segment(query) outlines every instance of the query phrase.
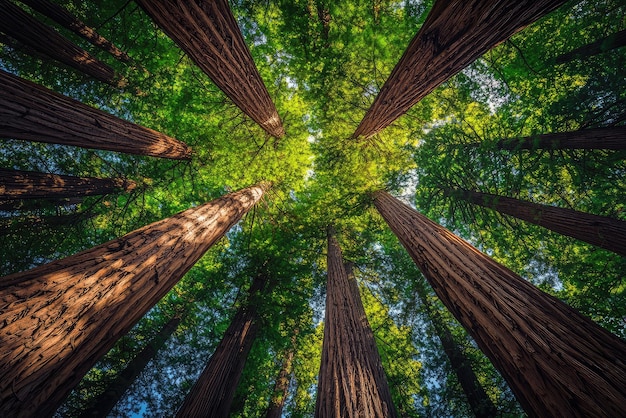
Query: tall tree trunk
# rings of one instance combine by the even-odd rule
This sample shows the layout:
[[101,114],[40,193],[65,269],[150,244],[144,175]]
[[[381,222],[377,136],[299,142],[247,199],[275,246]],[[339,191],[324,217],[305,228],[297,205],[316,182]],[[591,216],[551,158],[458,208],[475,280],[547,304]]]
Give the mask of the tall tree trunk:
[[239,308],[220,343],[211,357],[207,365],[187,396],[177,413],[177,417],[184,418],[200,417],[221,418],[228,418],[234,396],[249,353],[251,349],[259,328],[257,311],[253,301],[268,283],[264,275],[257,275],[250,288],[247,304]]
[[112,68],[97,59],[87,52],[70,41],[48,26],[42,23],[8,0],[0,0],[0,20],[2,24],[0,31],[44,55],[63,63],[96,79],[116,87],[124,86],[124,82],[115,72]]
[[582,46],[571,51],[558,56],[555,60],[556,63],[561,64],[577,59],[579,60],[585,58],[600,54],[626,45],[626,30],[622,30],[599,40]]
[[171,37],[236,105],[272,136],[279,138],[285,134],[280,118],[256,67],[235,19],[226,0],[217,0],[202,2],[187,0],[182,1],[166,0],[159,1],[137,0],[140,5],[162,29],[167,35]]
[[586,213],[570,209],[544,205],[502,196],[461,189],[448,189],[443,192],[447,194],[467,201],[517,218],[548,229],[557,233],[577,239],[624,256],[626,256],[626,221]]
[[275,383],[273,393],[270,400],[270,403],[266,412],[266,418],[281,418],[288,392],[291,377],[293,360],[295,351],[296,335],[294,334],[291,341],[292,345],[286,352],[282,362],[280,371]]
[[92,401],[91,406],[82,412],[81,418],[107,417],[110,412],[143,371],[148,363],[154,358],[159,351],[165,344],[166,340],[175,332],[179,325],[181,320],[180,316],[175,316],[166,323],[161,330],[146,346],[124,369],[107,387],[104,392]]
[[60,25],[75,33],[85,39],[93,45],[98,47],[107,52],[120,61],[129,63],[131,60],[127,53],[116,47],[113,43],[97,33],[97,31],[87,25],[73,15],[64,8],[47,0],[19,0],[23,3],[29,6],[38,12],[48,17]]
[[426,277],[440,299],[464,327],[508,382],[521,404],[530,416],[542,417],[553,416],[583,417],[598,416],[621,416],[626,402],[626,343],[559,300],[541,291],[505,267],[492,260],[461,239],[381,190],[374,195],[376,207]]
[[424,307],[426,312],[432,323],[437,336],[441,342],[445,353],[467,399],[472,411],[477,418],[488,418],[498,416],[498,411],[480,383],[471,366],[471,361],[465,354],[462,348],[458,345],[449,329],[442,319],[440,314],[427,297],[426,285],[421,277],[416,279],[418,289],[417,294]]
[[426,20],[385,83],[353,135],[354,139],[360,136],[369,137],[385,128],[438,86],[460,71],[484,53],[521,29],[555,9],[565,0],[472,0],[460,1],[436,0]]
[[256,185],[228,195],[141,228],[122,237],[69,257],[23,272],[0,278],[0,416],[7,417],[36,415],[42,417],[50,415],[93,364],[155,304],[171,289],[205,252],[237,222],[263,196],[264,186]]
[[[584,129],[575,131],[545,134],[538,135],[519,138],[513,138],[503,139],[496,142],[496,148],[509,150],[526,149],[530,150],[539,149],[608,149],[617,150],[626,149],[626,126],[619,126],[590,129]],[[481,144],[471,144],[476,146]]]
[[75,197],[71,198],[47,199],[43,200],[24,200],[18,199],[4,200],[0,200],[0,211],[31,211],[49,208],[53,208],[66,207],[82,203],[83,198]]
[[29,171],[9,170],[0,168],[0,201],[20,199],[60,198],[109,194],[122,190],[128,192],[134,189],[137,184],[133,181],[120,178],[108,179],[49,174]]
[[322,357],[318,381],[318,391],[314,416],[323,418],[384,417],[393,417],[397,416],[371,328],[367,320],[356,282],[353,276],[349,279],[348,274],[344,266],[341,251],[333,230],[329,227],[328,236],[327,277],[327,288]]
[[61,144],[97,149],[175,159],[190,159],[191,149],[184,143],[155,131],[118,118],[100,110],[93,108],[43,87],[0,70],[0,136],[13,139]]

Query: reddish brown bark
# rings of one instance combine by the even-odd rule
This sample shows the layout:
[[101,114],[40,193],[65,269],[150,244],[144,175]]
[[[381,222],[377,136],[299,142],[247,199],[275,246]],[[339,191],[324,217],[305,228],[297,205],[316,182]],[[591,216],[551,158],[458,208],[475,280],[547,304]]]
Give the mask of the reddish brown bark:
[[555,232],[589,243],[626,257],[626,221],[586,213],[570,209],[544,205],[507,197],[460,189],[447,189],[445,193],[470,202],[506,214],[543,227]]
[[275,383],[273,393],[270,400],[270,403],[266,412],[266,418],[280,418],[285,404],[291,379],[292,365],[295,350],[294,348],[296,339],[294,334],[291,341],[292,345],[286,352],[282,362],[278,377]]
[[611,127],[588,129],[566,132],[545,134],[519,138],[504,139],[496,142],[496,148],[513,150],[520,149],[610,149],[615,150],[626,149],[626,126],[619,126],[615,127]]
[[350,279],[344,266],[340,248],[333,231],[329,227],[327,265],[327,287],[324,336],[315,411],[315,417],[331,418],[346,418],[397,417],[373,334],[366,317],[356,282],[353,275]]
[[204,2],[164,0],[160,1],[138,0],[138,2],[167,35],[171,37],[235,104],[272,136],[279,138],[285,134],[280,118],[274,105],[255,65],[253,59],[229,7],[227,0],[216,0]]
[[100,110],[93,108],[28,81],[0,70],[0,136],[13,139],[61,144],[97,149],[174,159],[190,159],[191,149],[184,143],[155,131],[118,118]]
[[353,135],[354,139],[360,136],[369,137],[385,128],[438,86],[460,71],[484,53],[524,27],[557,8],[565,0],[473,0],[459,1],[437,0],[423,25],[388,78],[375,100]]
[[177,413],[177,417],[184,418],[204,417],[211,418],[228,418],[232,402],[248,356],[259,328],[257,320],[258,315],[255,305],[252,301],[263,289],[267,281],[263,276],[259,274],[254,280],[251,286],[247,303],[239,308],[220,343],[211,357],[207,365],[187,396],[183,404]]
[[559,56],[555,59],[555,62],[561,64],[577,59],[582,59],[603,53],[626,45],[626,30],[622,30],[611,35],[580,47]]
[[23,416],[49,416],[73,387],[101,356],[171,289],[205,252],[235,224],[261,197],[264,190],[264,186],[254,186],[228,195],[139,229],[123,237],[71,256],[28,271],[0,278],[0,415],[4,417]]
[[107,52],[120,61],[127,63],[131,61],[127,53],[119,49],[111,42],[99,34],[95,30],[84,23],[62,7],[47,0],[19,0],[23,3],[29,6],[38,12],[48,17],[57,23],[75,33],[88,41],[92,44]]
[[128,192],[134,189],[137,184],[133,181],[119,178],[108,179],[81,177],[15,170],[0,169],[0,201],[18,199],[62,198],[83,196],[102,195],[122,191]]
[[96,79],[116,87],[123,86],[124,83],[112,68],[100,61],[84,50],[77,46],[48,26],[42,23],[8,0],[0,0],[0,20],[2,24],[0,31],[42,54],[80,71]]
[[596,416],[621,416],[626,402],[626,342],[613,335],[559,300],[541,291],[505,267],[492,260],[461,239],[386,193],[377,191],[374,202],[378,210],[428,280],[440,299],[464,327],[507,381],[523,407],[530,416],[542,417],[553,416],[583,417]]

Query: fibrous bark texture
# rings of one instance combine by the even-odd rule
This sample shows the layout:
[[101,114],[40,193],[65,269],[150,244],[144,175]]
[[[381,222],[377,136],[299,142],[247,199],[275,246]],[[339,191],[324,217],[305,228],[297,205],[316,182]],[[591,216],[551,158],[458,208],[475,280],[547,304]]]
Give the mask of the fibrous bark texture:
[[589,243],[626,257],[626,222],[616,219],[582,212],[566,208],[554,207],[502,196],[461,189],[448,189],[445,193],[470,202],[506,214],[543,227],[555,232]]
[[57,198],[100,195],[121,191],[131,191],[136,187],[136,183],[130,180],[118,178],[110,179],[78,177],[27,171],[0,169],[0,201],[21,199]]
[[0,70],[0,136],[6,138],[59,144],[174,159],[190,159],[191,149],[184,143],[155,131],[118,118],[100,110],[93,108],[33,83]]
[[496,148],[509,150],[524,149],[609,149],[615,150],[626,149],[626,126],[618,126],[616,127],[611,127],[579,130],[575,131],[545,134],[520,138],[503,139],[496,143]]
[[366,317],[354,276],[349,279],[344,266],[340,248],[333,231],[329,227],[327,265],[327,288],[323,348],[318,383],[318,390],[315,411],[315,416],[321,418],[352,418],[397,417],[373,334]]
[[279,138],[284,135],[284,130],[278,113],[261,78],[235,19],[226,0],[217,0],[201,2],[186,0],[182,1],[166,0],[159,1],[139,0],[137,1],[167,35],[171,37],[233,102],[272,136]]
[[70,41],[48,26],[42,23],[8,0],[0,0],[0,20],[2,24],[0,31],[42,54],[78,70],[96,79],[117,87],[124,84],[120,78],[113,69]]
[[96,46],[107,52],[120,61],[127,63],[131,61],[127,53],[119,49],[111,42],[99,34],[92,28],[88,26],[70,13],[64,8],[47,0],[19,0],[23,3],[29,6],[38,12],[46,16],[85,39],[95,46]]
[[141,228],[123,237],[71,256],[28,271],[0,278],[0,417],[31,416],[45,417],[51,414],[73,387],[101,356],[171,289],[205,252],[239,220],[262,196],[265,186],[254,186],[220,198]]
[[155,357],[158,352],[164,345],[166,341],[176,330],[181,321],[180,317],[177,316],[170,319],[161,330],[144,348],[120,373],[92,403],[92,406],[88,408],[81,414],[81,418],[92,418],[97,417],[104,418],[108,416],[110,412],[143,371],[148,363]]
[[377,208],[425,276],[441,300],[474,339],[479,347],[501,373],[528,414],[535,417],[562,416],[574,417],[609,416],[621,416],[626,402],[626,343],[559,300],[541,291],[505,267],[497,263],[446,229],[436,224],[385,192],[376,192],[374,201]]
[[295,334],[292,340],[292,346],[286,352],[282,362],[280,371],[275,383],[273,393],[266,414],[266,418],[281,418],[283,409],[286,401],[289,386],[291,378],[292,369],[292,365],[295,349]]
[[513,34],[561,5],[565,0],[436,0],[425,22],[384,84],[375,100],[353,135],[354,139],[360,136],[369,137],[385,128],[438,86],[460,71],[484,53]]
[[555,60],[556,63],[565,63],[577,59],[581,59],[604,53],[616,48],[622,47],[626,45],[626,30],[622,30],[609,36],[588,44],[582,46],[571,51],[558,56]]
[[256,306],[251,301],[259,291],[262,291],[267,281],[261,274],[254,279],[249,292],[248,303],[239,308],[220,343],[211,357],[207,365],[187,396],[177,414],[178,418],[195,418],[199,417],[214,418],[228,418],[235,393],[249,353],[259,329]]

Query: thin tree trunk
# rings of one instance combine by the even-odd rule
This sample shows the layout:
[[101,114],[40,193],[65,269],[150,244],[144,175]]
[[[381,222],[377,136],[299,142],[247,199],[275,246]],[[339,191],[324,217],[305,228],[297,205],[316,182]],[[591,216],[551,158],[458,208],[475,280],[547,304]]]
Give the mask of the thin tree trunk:
[[[626,149],[626,126],[619,126],[590,129],[584,129],[575,131],[545,134],[538,135],[519,138],[513,138],[503,139],[496,142],[496,148],[509,150],[526,149],[530,150],[539,149],[604,149],[619,150]],[[477,143],[472,145],[477,146],[481,144]]]
[[83,198],[72,198],[46,199],[44,200],[25,200],[17,199],[13,200],[0,201],[0,211],[31,211],[49,208],[67,207],[73,205],[77,205],[83,202]]
[[107,387],[91,404],[91,406],[82,412],[81,418],[107,417],[110,412],[143,371],[148,363],[154,358],[159,351],[165,344],[166,340],[175,332],[179,325],[181,320],[180,316],[175,316],[168,321],[161,330],[146,346],[125,368]]
[[89,42],[93,45],[98,47],[107,52],[120,61],[128,64],[131,60],[127,53],[119,49],[110,41],[99,34],[92,28],[88,26],[69,12],[64,8],[47,0],[19,0],[23,3],[29,6],[38,12],[48,17],[60,25],[66,28],[80,36]]
[[386,193],[381,191],[374,194],[376,207],[426,277],[440,299],[474,339],[477,344],[507,381],[521,404],[529,415],[538,417],[559,416],[575,417],[608,416],[621,416],[626,402],[626,343],[559,300],[541,291],[505,267],[492,260],[461,239]]
[[251,349],[259,328],[257,311],[252,299],[256,298],[266,285],[267,279],[262,275],[257,275],[250,288],[247,304],[239,308],[220,343],[211,357],[207,365],[187,396],[177,413],[177,417],[182,418],[204,417],[211,418],[228,418],[234,396],[249,353]]
[[273,393],[270,400],[270,403],[266,412],[266,418],[280,418],[285,404],[291,379],[292,365],[295,351],[296,335],[294,335],[291,341],[292,345],[286,352],[282,362],[280,371],[275,383]]
[[463,350],[456,342],[452,334],[439,313],[429,300],[426,291],[426,287],[423,279],[419,278],[415,281],[419,281],[417,294],[425,309],[427,314],[431,321],[438,337],[442,344],[445,353],[467,399],[472,411],[477,418],[489,418],[498,416],[498,411],[480,383],[471,366],[471,361],[465,354]]
[[397,417],[373,334],[366,317],[356,282],[353,276],[349,278],[344,266],[340,248],[333,231],[330,227],[328,233],[327,278],[327,288],[323,348],[318,383],[318,390],[315,411],[315,416],[320,418]]
[[0,20],[2,24],[0,30],[7,35],[47,56],[82,72],[96,79],[119,88],[125,84],[112,68],[100,61],[84,50],[77,46],[48,26],[42,23],[8,0],[0,0]]
[[0,136],[6,138],[59,144],[174,159],[190,159],[191,149],[184,143],[155,131],[118,118],[100,110],[93,108],[43,87],[0,70]]
[[235,104],[272,136],[279,138],[285,134],[280,118],[274,105],[255,65],[253,59],[229,7],[227,0],[217,0],[202,2],[187,0],[183,1],[165,0],[159,1],[137,0],[141,7],[145,10],[167,35],[171,37]]
[[553,231],[588,243],[621,255],[626,257],[626,221],[586,213],[570,209],[544,205],[502,196],[460,189],[447,189],[444,193],[467,201],[517,218],[548,229]]
[[354,139],[360,136],[369,137],[385,128],[438,86],[460,71],[480,56],[515,33],[558,7],[565,0],[472,0],[460,1],[436,0],[426,20],[385,83],[353,135]]
[[0,201],[20,199],[61,198],[110,194],[119,191],[131,192],[137,185],[134,181],[119,178],[111,179],[80,177],[34,172],[30,171],[10,170],[0,168]]
[[0,278],[0,416],[49,416],[95,362],[155,304],[169,291],[203,254],[237,222],[263,196],[264,186],[256,185],[228,195],[141,228],[122,237],[69,257],[23,272]]
[[558,56],[555,60],[556,63],[560,64],[575,60],[575,59],[579,60],[606,52],[626,45],[626,30],[622,30],[599,40],[582,46],[571,51]]

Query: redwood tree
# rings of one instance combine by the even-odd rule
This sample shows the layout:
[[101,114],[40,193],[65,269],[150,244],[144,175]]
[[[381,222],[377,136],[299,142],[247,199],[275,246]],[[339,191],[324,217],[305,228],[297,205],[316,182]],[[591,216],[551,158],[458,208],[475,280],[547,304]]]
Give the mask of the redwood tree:
[[334,417],[338,418],[359,417],[397,417],[373,334],[366,317],[354,276],[349,278],[343,263],[341,251],[333,230],[329,227],[328,238],[327,275],[327,289],[323,348],[318,383],[318,390],[314,416],[323,418]]
[[626,45],[626,30],[622,30],[603,38],[582,46],[559,56],[555,60],[556,63],[565,63],[577,59],[581,59],[604,53],[616,48],[622,47]]
[[279,138],[285,134],[280,118],[256,67],[235,19],[226,0],[217,0],[201,2],[186,0],[182,1],[166,0],[161,1],[139,0],[137,1],[167,35],[171,37],[233,102],[272,136]]
[[528,414],[536,417],[553,416],[585,417],[592,416],[620,416],[626,403],[626,343],[561,301],[541,291],[505,267],[497,263],[446,229],[436,224],[381,190],[374,195],[375,206],[423,273],[441,300],[474,339],[478,345],[504,377]]
[[288,392],[289,386],[291,380],[292,366],[294,356],[296,336],[294,335],[291,340],[292,346],[288,348],[284,355],[279,374],[274,385],[274,389],[266,413],[266,418],[281,418]]
[[501,149],[515,150],[520,149],[610,149],[616,150],[626,149],[626,126],[616,126],[591,129],[585,129],[574,131],[544,134],[519,138],[513,138],[503,139],[496,142],[496,148]]
[[425,22],[409,45],[382,88],[353,135],[355,138],[361,136],[369,137],[385,128],[438,86],[460,71],[484,53],[518,31],[561,5],[565,0],[476,0],[458,1],[436,0]]
[[50,27],[42,23],[8,0],[0,0],[0,20],[2,24],[0,31],[29,47],[42,54],[78,70],[96,79],[115,86],[122,86],[123,82],[113,69],[67,39]]
[[137,186],[133,181],[119,178],[111,179],[80,177],[16,170],[9,170],[0,168],[0,201],[7,200],[21,199],[58,198],[99,195],[107,194],[122,190],[129,192]]
[[101,356],[168,292],[207,250],[237,222],[263,195],[265,185],[255,185],[141,228],[122,237],[69,257],[23,272],[0,278],[0,415],[7,417],[32,415],[49,416],[73,387]]
[[566,208],[544,205],[512,198],[462,189],[447,189],[445,193],[467,201],[523,220],[546,228],[557,233],[571,237],[608,250],[626,257],[626,222],[618,219],[595,215]]
[[97,149],[174,159],[188,159],[191,155],[191,149],[184,143],[155,131],[118,118],[100,110],[93,108],[31,82],[0,70],[0,136],[6,138],[69,145]]

